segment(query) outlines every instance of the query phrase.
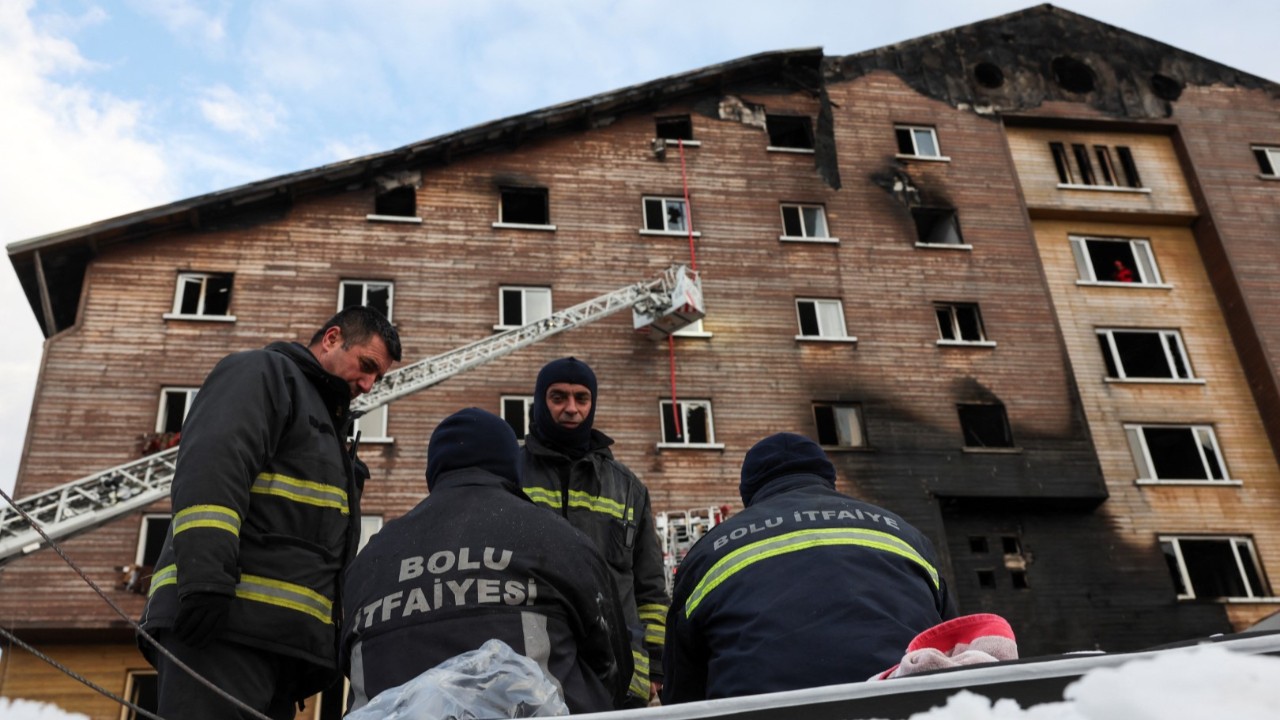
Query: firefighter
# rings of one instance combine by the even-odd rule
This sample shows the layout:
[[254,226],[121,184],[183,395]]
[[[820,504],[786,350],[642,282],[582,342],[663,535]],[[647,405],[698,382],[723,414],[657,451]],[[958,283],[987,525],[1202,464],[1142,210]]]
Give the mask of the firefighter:
[[749,450],[742,465],[740,491],[745,509],[701,538],[681,563],[668,622],[663,703],[671,703],[739,696],[862,681],[898,663],[911,640],[919,633],[956,615],[931,543],[898,515],[835,491],[835,469],[817,443],[798,435],[782,432],[766,438]]
[[521,492],[518,480],[519,448],[514,434],[504,419],[471,407],[455,413],[440,424],[430,438],[426,476],[429,496],[401,518],[392,521],[372,538],[346,572],[341,654],[351,683],[350,710],[358,709],[384,690],[401,685],[451,657],[476,649],[493,637],[538,663],[560,691],[573,714],[617,709],[625,698],[632,670],[629,646],[617,629],[622,626],[622,614],[607,565],[587,537],[564,522],[536,508]]
[[[398,333],[380,313],[364,306],[340,311],[313,336],[309,346],[278,341],[263,349],[232,354],[216,364],[197,394],[184,425],[172,487],[172,523],[153,575],[141,626],[167,650],[223,690],[271,718],[293,718],[295,704],[337,681],[338,582],[343,567],[354,556],[359,536],[359,462],[347,447],[350,401],[369,390],[402,355]],[[142,648],[158,672],[158,713],[164,717],[200,720],[247,716],[184,672],[167,655]]]
[[530,426],[522,455],[521,480],[525,492],[535,503],[558,514],[591,538],[610,565],[626,618],[626,629],[630,636],[635,673],[631,683],[628,707],[647,706],[661,687],[660,660],[662,656],[668,598],[661,550],[651,511],[648,489],[626,466],[614,459],[610,448],[614,440],[592,427],[597,407],[597,380],[589,365],[570,356],[550,362],[539,371],[535,387]]

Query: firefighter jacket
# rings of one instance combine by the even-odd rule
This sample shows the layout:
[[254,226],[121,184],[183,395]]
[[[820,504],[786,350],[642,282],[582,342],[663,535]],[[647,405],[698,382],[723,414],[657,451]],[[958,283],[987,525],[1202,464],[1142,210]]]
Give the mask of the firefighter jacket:
[[336,680],[337,627],[340,572],[355,552],[359,536],[359,491],[353,475],[353,459],[346,449],[350,392],[346,382],[326,372],[304,345],[275,342],[264,349],[231,354],[216,365],[197,394],[183,428],[172,489],[173,520],[154,573],[141,625],[148,631],[172,627],[180,599],[194,592],[233,595],[226,628],[219,638],[303,660],[305,677],[293,679],[302,698]]
[[541,442],[535,434],[526,436],[521,462],[521,481],[525,494],[537,504],[562,516],[591,539],[610,565],[629,629],[635,670],[629,692],[648,703],[651,681],[661,682],[660,662],[664,640],[668,598],[662,555],[653,520],[647,487],[626,467],[614,459],[608,446],[614,442],[601,432],[592,429],[591,450],[576,460]]
[[345,574],[342,656],[351,685],[351,709],[359,708],[384,690],[403,684],[450,658],[478,648],[493,637],[538,663],[561,691],[571,713],[611,711],[624,699],[632,669],[628,645],[616,629],[623,619],[607,566],[585,535],[537,508],[520,493],[518,484],[485,469],[461,468],[440,473],[428,498],[374,535]]
[[838,493],[817,475],[801,474],[776,478],[757,492],[749,508],[706,533],[683,559],[677,574],[664,662],[666,682],[661,692],[664,704],[739,696],[863,681],[898,662],[915,635],[956,615],[930,542],[896,514]]

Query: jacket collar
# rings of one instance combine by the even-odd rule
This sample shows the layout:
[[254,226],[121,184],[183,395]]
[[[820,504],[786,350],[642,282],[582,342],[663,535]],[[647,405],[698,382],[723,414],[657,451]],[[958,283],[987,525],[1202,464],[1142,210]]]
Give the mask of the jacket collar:
[[336,420],[345,420],[348,414],[351,400],[349,387],[345,381],[327,372],[307,347],[297,342],[274,342],[267,346],[265,350],[283,355],[294,362],[320,393],[327,408]]
[[[535,432],[531,432],[525,436],[525,446],[535,455],[553,458],[560,458],[571,461],[575,458],[539,436]],[[598,455],[605,458],[613,458],[612,452],[609,448],[615,441],[600,431],[593,428],[591,432],[589,447],[586,453],[582,457],[593,455]]]
[[829,482],[823,477],[807,473],[788,475],[776,478],[770,481],[757,491],[752,499],[751,508],[774,496],[801,489],[815,487],[833,491]]
[[445,490],[469,487],[491,487],[505,490],[515,495],[527,500],[518,483],[486,470],[478,468],[459,468],[441,473],[436,479],[433,494]]

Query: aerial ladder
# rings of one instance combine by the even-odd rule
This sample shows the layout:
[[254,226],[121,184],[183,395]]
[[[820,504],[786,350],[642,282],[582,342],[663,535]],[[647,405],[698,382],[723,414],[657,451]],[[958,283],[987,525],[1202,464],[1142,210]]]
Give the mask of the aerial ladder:
[[[704,316],[700,277],[684,265],[670,266],[657,277],[614,290],[518,328],[510,329],[389,372],[372,390],[351,403],[353,414],[362,414],[403,397],[431,387],[451,377],[573,328],[581,327],[631,307],[634,328],[662,339]],[[113,467],[13,502],[55,541],[64,540],[152,504],[168,495],[176,468],[178,451],[176,447]],[[14,507],[0,507],[0,566],[44,547],[48,543]]]

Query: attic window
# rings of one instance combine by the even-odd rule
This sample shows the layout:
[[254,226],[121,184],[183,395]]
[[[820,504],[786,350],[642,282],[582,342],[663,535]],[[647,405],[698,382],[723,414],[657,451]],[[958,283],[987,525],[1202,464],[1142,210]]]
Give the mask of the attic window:
[[989,62],[983,62],[977,64],[974,68],[973,74],[975,79],[980,86],[990,89],[995,89],[1001,87],[1004,82],[1004,72],[996,65]]
[[1154,73],[1150,80],[1151,87],[1156,96],[1164,100],[1172,102],[1178,100],[1184,88],[1184,84],[1180,81],[1171,77],[1158,73]]
[[501,191],[498,226],[518,227],[555,230],[555,226],[550,224],[548,192],[546,188],[514,187],[502,187]]
[[1084,63],[1074,58],[1061,56],[1052,61],[1051,68],[1055,81],[1062,87],[1070,92],[1081,94],[1093,91],[1095,86],[1095,78],[1092,69]]
[[416,205],[416,189],[410,185],[406,185],[383,192],[378,193],[375,197],[375,207],[374,214],[379,216],[404,218],[417,216]]
[[691,141],[694,139],[690,115],[681,115],[655,118],[656,132],[656,137],[667,140]]
[[778,115],[769,114],[765,117],[769,136],[769,150],[787,150],[794,151],[803,150],[812,151],[814,147],[814,138],[812,120],[806,116]]

